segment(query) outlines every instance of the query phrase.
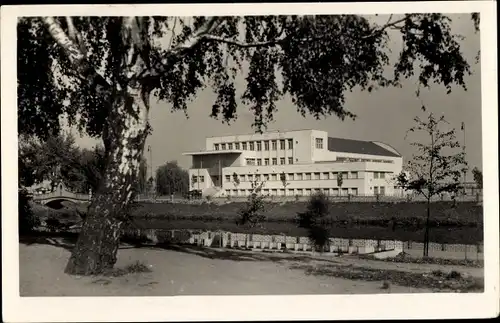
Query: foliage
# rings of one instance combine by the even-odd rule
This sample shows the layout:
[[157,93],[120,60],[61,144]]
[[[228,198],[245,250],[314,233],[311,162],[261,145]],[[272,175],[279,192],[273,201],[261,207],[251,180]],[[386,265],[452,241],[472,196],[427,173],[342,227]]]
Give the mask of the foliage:
[[463,150],[455,153],[455,149],[461,148],[460,143],[456,140],[455,129],[447,130],[444,131],[440,129],[441,124],[448,123],[443,116],[436,118],[433,113],[430,113],[426,121],[419,118],[414,118],[416,125],[408,130],[408,132],[423,132],[429,137],[430,141],[429,143],[412,142],[411,145],[417,147],[418,153],[413,156],[413,160],[408,161],[407,166],[407,171],[399,174],[397,178],[398,185],[406,190],[415,192],[423,196],[429,200],[433,197],[445,192],[452,193],[456,193],[460,188],[460,178],[467,166]]
[[447,130],[440,130],[442,124],[447,123],[444,117],[436,118],[433,113],[429,113],[427,120],[422,120],[416,116],[414,119],[416,125],[408,130],[408,132],[422,132],[429,137],[430,142],[426,143],[416,142],[410,143],[417,148],[418,153],[413,156],[413,160],[408,161],[407,170],[400,173],[397,178],[398,185],[407,191],[412,191],[423,196],[428,200],[427,209],[426,230],[424,240],[424,256],[428,256],[429,232],[429,225],[431,209],[430,201],[434,196],[438,196],[443,193],[449,193],[456,194],[460,188],[460,180],[461,174],[466,170],[465,151],[455,152],[455,149],[460,148],[460,143],[456,140],[455,129]]
[[283,187],[284,188],[285,188],[291,183],[287,182],[287,181],[285,172],[283,171],[280,175],[280,179],[282,183]]
[[41,223],[39,218],[35,214],[33,211],[30,203],[31,199],[28,193],[25,189],[18,189],[18,201],[19,205],[18,216],[18,227],[20,235],[25,234],[32,232],[34,228],[38,227]]
[[327,197],[322,192],[311,196],[307,205],[306,211],[298,213],[297,215],[299,227],[308,229],[308,235],[311,242],[315,247],[316,250],[323,250],[325,246],[328,246],[329,242],[329,234],[323,222],[329,213],[329,202]]
[[339,188],[340,189],[342,188],[343,182],[343,177],[342,173],[338,173],[337,178],[337,185]]
[[234,186],[237,187],[239,186],[240,182],[240,180],[238,175],[235,171],[232,175],[233,181]]
[[47,140],[43,141],[31,136],[27,136],[21,135],[19,142],[19,154],[18,158],[19,164],[19,179],[22,186],[28,187],[34,184],[38,184],[46,180],[51,182],[52,187],[56,186],[60,180],[70,182],[75,179],[74,165],[79,161],[79,151],[75,144],[75,138],[70,134],[61,134],[56,136],[50,136]]
[[[172,104],[174,110],[185,110],[189,99],[206,86],[211,86],[218,95],[210,116],[229,122],[236,117],[235,76],[244,60],[250,62],[243,99],[255,114],[254,126],[259,129],[272,119],[276,108],[275,102],[285,95],[290,95],[301,114],[310,113],[317,118],[334,113],[341,118],[356,116],[344,108],[344,92],[358,86],[371,91],[376,86],[400,85],[400,81],[417,73],[420,85],[427,86],[432,82],[441,83],[450,91],[453,83],[465,88],[464,79],[471,69],[461,53],[460,37],[450,30],[450,18],[439,13],[390,15],[385,23],[377,23],[370,17],[354,15],[208,17],[138,17],[136,34],[132,39],[148,70],[140,75],[156,97]],[[34,134],[46,138],[60,129],[59,116],[67,114],[69,121],[91,136],[101,137],[107,124],[109,94],[101,85],[101,77],[82,79],[76,75],[70,59],[58,48],[39,17],[25,17],[18,21],[18,62],[19,132],[26,134]],[[126,17],[83,17],[55,17],[56,22],[71,33],[78,32],[79,45],[91,67],[100,66],[103,79],[110,80],[112,84],[125,84],[123,52],[129,45],[122,36],[127,33]],[[388,56],[389,30],[399,31],[404,44],[394,65],[394,78],[388,80],[384,75],[384,69],[391,66]],[[32,66],[39,68],[39,73],[33,78]],[[472,17],[476,25],[479,18],[476,12]],[[283,80],[282,89],[278,84],[279,79]],[[66,98],[74,104],[64,104]],[[280,78],[275,75],[276,71],[282,74]]]
[[164,195],[168,195],[178,193],[183,193],[189,191],[189,175],[187,171],[183,169],[178,165],[177,161],[171,161],[159,167],[156,171],[156,184],[157,194]]
[[480,170],[476,167],[474,167],[472,171],[473,176],[475,184],[476,183],[476,188],[482,189],[483,187],[483,175],[481,170]]
[[260,226],[262,222],[266,220],[266,217],[264,213],[265,209],[265,201],[264,203],[265,196],[261,192],[265,182],[260,182],[256,179],[251,182],[252,193],[249,196],[247,202],[243,206],[238,212],[239,216],[236,221],[238,225],[246,225],[252,227]]

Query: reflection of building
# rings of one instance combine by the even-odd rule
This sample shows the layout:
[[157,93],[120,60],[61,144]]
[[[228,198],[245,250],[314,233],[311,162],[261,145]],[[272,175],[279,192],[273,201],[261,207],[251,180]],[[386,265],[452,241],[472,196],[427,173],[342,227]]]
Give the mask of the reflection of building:
[[[315,130],[299,130],[286,132],[271,132],[260,134],[238,135],[219,137],[210,137],[206,139],[206,147],[205,151],[184,153],[192,157],[192,166],[189,171],[190,181],[190,189],[201,189],[204,195],[244,196],[251,194],[252,180],[265,181],[263,193],[278,196],[310,195],[316,192],[323,192],[329,195],[390,195],[394,194],[394,185],[393,176],[402,171],[402,157],[396,150],[384,143],[335,138],[328,137],[327,132]],[[342,178],[342,185],[338,186],[339,173]]]

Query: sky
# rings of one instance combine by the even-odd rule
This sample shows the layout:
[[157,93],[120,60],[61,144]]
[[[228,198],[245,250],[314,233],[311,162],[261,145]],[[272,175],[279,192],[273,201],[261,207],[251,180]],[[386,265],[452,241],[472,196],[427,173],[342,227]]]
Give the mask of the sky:
[[[463,35],[465,39],[461,42],[462,50],[474,73],[465,79],[468,91],[455,86],[449,95],[443,86],[432,84],[430,89],[422,91],[419,99],[416,95],[416,79],[410,79],[404,82],[402,88],[383,88],[370,93],[357,90],[346,94],[345,108],[357,115],[355,121],[346,118],[343,122],[335,116],[331,116],[317,120],[310,116],[302,117],[292,103],[290,97],[285,97],[277,103],[278,111],[275,115],[275,121],[268,125],[268,131],[278,130],[282,131],[302,129],[314,129],[328,131],[328,136],[371,141],[381,141],[391,145],[401,153],[405,161],[411,158],[413,151],[409,142],[426,140],[422,137],[416,136],[405,138],[406,131],[412,126],[414,116],[425,118],[427,114],[420,109],[423,103],[429,111],[439,115],[444,115],[450,126],[456,128],[458,141],[464,143],[464,133],[460,130],[461,122],[465,123],[466,135],[465,140],[466,158],[470,168],[477,167],[482,169],[481,112],[481,86],[480,63],[475,63],[475,58],[480,48],[480,33],[475,33],[470,14],[464,15],[449,15],[452,19],[451,27],[453,32]],[[215,96],[210,88],[198,93],[197,97],[188,106],[188,119],[182,111],[172,112],[169,104],[152,99],[151,103],[150,120],[153,130],[145,145],[151,145],[153,169],[171,160],[177,160],[181,167],[190,168],[191,158],[181,153],[205,149],[205,137],[252,133],[253,115],[246,106],[239,104],[237,111],[238,119],[229,125],[209,117]],[[395,56],[402,47],[401,36],[394,32],[391,36],[390,46]],[[81,136],[76,142],[83,147],[92,147],[97,141]],[[242,91],[244,87],[244,82],[237,82],[237,90]],[[387,17],[373,17],[385,22]],[[467,180],[473,180],[469,172]],[[144,156],[149,160],[149,152]]]

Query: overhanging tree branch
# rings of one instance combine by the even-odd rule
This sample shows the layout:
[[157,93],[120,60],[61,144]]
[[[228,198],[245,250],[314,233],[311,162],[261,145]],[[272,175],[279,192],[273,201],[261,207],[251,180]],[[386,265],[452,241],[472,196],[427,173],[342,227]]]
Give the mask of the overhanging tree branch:
[[[49,33],[56,42],[63,50],[70,62],[77,72],[76,74],[80,79],[92,82],[102,87],[109,88],[110,85],[103,76],[98,73],[95,68],[91,66],[87,60],[86,56],[79,46],[68,36],[54,17],[43,17],[42,20]],[[71,21],[71,18],[68,18],[68,25],[72,34],[74,34],[77,40],[78,35]]]

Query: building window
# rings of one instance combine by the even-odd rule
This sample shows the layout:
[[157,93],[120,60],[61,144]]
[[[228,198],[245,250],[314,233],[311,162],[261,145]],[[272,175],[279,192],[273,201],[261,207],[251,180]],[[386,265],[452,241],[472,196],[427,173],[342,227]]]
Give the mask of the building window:
[[285,189],[280,189],[280,194],[278,195],[282,196],[285,196]]
[[305,189],[306,196],[310,196],[311,194],[311,189]]
[[289,173],[288,176],[288,180],[293,181],[294,179],[294,174],[293,173]]
[[379,173],[378,172],[374,172],[374,177],[375,179],[379,178]]
[[293,149],[293,139],[288,139],[288,149]]
[[323,149],[323,138],[316,138],[316,148],[319,149]]
[[265,141],[264,144],[264,148],[267,152],[269,149],[269,141]]
[[327,180],[330,179],[330,173],[329,172],[325,172],[324,174],[323,172],[323,179]]
[[228,150],[232,150],[233,148],[233,144],[232,143],[228,143]]
[[264,180],[267,181],[269,180],[269,174],[264,174]]
[[348,174],[350,173],[346,172],[342,172],[342,178],[344,179],[348,179],[349,178]]
[[283,157],[284,158],[280,158],[280,164],[283,165],[285,164],[285,158]]
[[219,144],[214,144],[214,148],[215,150],[219,150]]
[[383,195],[381,196],[385,195],[385,187],[383,186],[381,187],[380,188],[380,195]]
[[202,175],[203,176],[199,176],[200,183],[204,183],[204,176]]
[[230,175],[226,175],[225,178],[226,182],[230,182],[231,180],[231,176]]
[[262,180],[261,179],[261,175],[260,174],[256,174],[255,176],[255,180],[258,181]]
[[288,164],[293,164],[293,158],[292,157],[288,157]]
[[314,179],[316,180],[320,180],[320,173],[314,173]]
[[297,180],[303,180],[303,174],[301,173],[297,173]]
[[277,195],[277,189],[272,189],[272,195],[275,196]]
[[258,166],[262,165],[262,159],[257,159],[257,164]]
[[269,189],[264,189],[263,191],[264,195],[268,195],[269,193]]
[[297,195],[302,196],[303,194],[303,189],[297,189]]
[[192,176],[192,181],[193,183],[197,183],[198,182],[197,178],[198,180],[197,176]]
[[277,158],[272,158],[272,165],[277,165]]
[[311,173],[306,173],[305,176],[306,177],[305,180],[311,180]]
[[247,143],[245,142],[242,143],[242,148],[243,150],[247,150]]
[[351,172],[351,178],[354,179],[358,179],[358,172]]
[[385,173],[384,172],[380,172],[379,174],[379,178],[382,179],[386,178],[385,177]]
[[272,150],[277,150],[277,143],[274,139],[274,141],[272,141]]
[[277,181],[277,174],[274,174],[274,172],[271,176],[271,180],[273,181]]
[[230,190],[225,190],[227,196],[230,196]]
[[238,195],[238,190],[234,189],[236,190],[233,190],[233,195],[236,196]]
[[240,175],[240,181],[245,181],[245,175]]
[[358,188],[351,188],[351,195],[357,196],[358,194]]
[[253,181],[253,175],[252,174],[249,174],[247,175],[248,181]]
[[338,196],[339,194],[339,190],[340,189],[336,188],[331,189],[333,190],[333,196]]
[[249,145],[249,149],[250,151],[254,151],[255,150],[254,143],[255,142],[250,142]]
[[240,143],[235,143],[235,149],[238,150],[240,149]]
[[267,165],[265,166],[269,165],[269,158],[265,158],[264,161],[264,165]]
[[332,179],[336,180],[338,176],[338,173],[337,172],[333,172],[332,175]]
[[324,188],[323,191],[324,196],[325,195],[329,195],[330,191],[329,193],[329,188]]
[[285,150],[286,146],[285,145],[285,140],[280,140],[280,148],[281,150]]
[[257,146],[256,144],[257,148],[257,151],[261,151],[262,149],[262,143],[261,142],[257,142]]
[[294,192],[294,189],[288,189],[288,196],[293,196]]
[[246,159],[246,164],[250,166],[256,165],[255,164],[255,160],[253,159],[248,158],[250,159]]
[[379,190],[378,186],[374,186],[374,195],[378,195],[379,194]]
[[226,150],[226,144],[224,143],[225,144],[221,144],[221,150]]
[[342,188],[342,194],[343,196],[347,196],[349,191],[349,189],[347,188]]
[[243,196],[245,196],[245,190],[241,189],[243,190],[240,190],[240,194]]

